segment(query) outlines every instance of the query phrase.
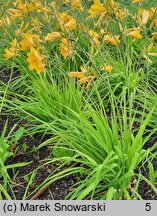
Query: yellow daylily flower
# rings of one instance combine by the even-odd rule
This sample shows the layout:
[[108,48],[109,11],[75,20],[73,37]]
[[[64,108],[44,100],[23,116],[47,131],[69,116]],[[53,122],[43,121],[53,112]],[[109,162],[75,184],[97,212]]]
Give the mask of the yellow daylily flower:
[[94,3],[88,11],[91,15],[95,15],[101,13],[105,13],[106,11],[105,7],[101,4],[99,0],[94,0]]
[[5,51],[4,57],[7,59],[13,58],[17,53],[18,51],[18,44],[16,39],[13,39],[11,43],[10,42],[11,46],[10,48],[6,48]]
[[92,80],[97,76],[93,75],[95,76],[89,76],[88,74],[88,70],[84,67],[81,65],[80,70],[82,71],[73,72],[69,72],[68,74],[69,76],[74,78],[78,78],[78,84],[81,85],[85,83],[87,83],[86,88],[88,90],[91,84]]
[[44,7],[41,1],[36,1],[34,4],[34,6],[38,13],[44,12],[49,13],[53,12],[48,8]]
[[124,32],[122,31],[124,30],[120,22],[118,22],[118,24],[120,32]]
[[139,26],[140,26],[144,27],[148,21],[150,16],[149,15],[149,10],[145,10],[140,8],[138,11],[137,15],[137,19]]
[[125,18],[126,14],[126,13],[121,10],[119,10],[116,12],[116,16],[120,18],[121,21]]
[[76,19],[73,18],[71,19],[65,24],[65,28],[67,31],[71,30],[76,29]]
[[146,25],[147,21],[148,23],[149,17],[149,11],[148,10],[144,10],[142,14],[142,24],[145,25]]
[[6,24],[10,26],[12,23],[13,22],[10,17],[7,16],[4,20],[5,21],[2,20],[4,24]]
[[157,56],[157,53],[155,52],[151,52],[154,46],[154,45],[152,42],[147,48],[145,47],[142,52],[143,53],[148,55],[149,56],[155,56],[153,57]]
[[76,78],[80,78],[84,77],[84,72],[70,72],[68,73],[69,77]]
[[34,35],[31,33],[27,33],[23,35],[23,38],[21,42],[20,41],[21,48],[22,46],[21,50],[26,50],[30,49],[30,48],[35,46],[34,39],[33,41]]
[[90,31],[88,32],[90,37],[92,38],[92,43],[95,43],[98,47],[100,45],[99,36],[97,33],[92,30],[88,30]]
[[113,0],[108,0],[110,1],[105,1],[105,8],[107,12],[107,14],[112,16],[115,12],[116,15],[116,11],[117,12],[119,7],[118,3]]
[[57,39],[60,39],[61,38],[61,34],[58,32],[51,32],[53,33],[48,33],[46,37],[45,38],[46,41],[48,42],[52,42]]
[[22,18],[23,16],[22,11],[21,11],[18,9],[10,8],[9,7],[8,12],[12,14],[11,18],[13,19],[11,20],[14,20],[18,18]]
[[107,64],[106,64],[102,67],[102,71],[103,70],[110,73],[112,72],[113,68],[111,65]]
[[76,19],[73,18],[66,13],[68,12],[62,12],[64,13],[60,13],[58,17],[59,21],[61,25],[62,26],[68,31],[76,28]]
[[69,55],[69,57],[73,57],[74,55],[73,44],[67,39],[66,38],[62,38],[61,41],[60,45],[59,46],[59,50],[64,59],[66,59]]
[[153,26],[157,27],[157,18],[156,18],[154,19],[153,20],[151,26],[152,27]]
[[151,52],[154,46],[154,44],[152,43],[147,47],[146,47],[142,50],[142,54],[143,58],[144,58],[149,62],[147,63],[152,64],[152,62],[150,58],[148,57],[156,57],[157,56],[157,52]]
[[139,39],[144,37],[140,34],[141,30],[139,27],[137,28],[131,28],[127,30],[126,31],[126,35],[129,36],[130,36],[135,40],[138,38]]
[[116,46],[120,43],[120,38],[119,40],[120,36],[113,36],[115,37],[111,36],[110,37],[107,33],[107,35],[105,35],[105,40],[106,44],[110,44]]
[[35,7],[33,3],[29,3],[27,4],[28,10],[29,11],[34,11]]
[[100,35],[103,36],[104,36],[106,32],[105,31],[105,30],[101,28],[100,31]]
[[11,48],[9,48],[14,50],[18,48],[18,44],[16,39],[13,39],[10,44],[11,44]]
[[59,47],[59,50],[64,59],[66,59],[68,55],[68,48],[67,43],[68,45],[68,40],[64,38],[60,41],[62,42]]
[[4,57],[7,59],[13,58],[15,56],[15,52],[10,50],[11,49],[6,48],[5,51]]
[[[86,68],[81,65],[80,70],[81,68],[81,71],[71,72],[68,73],[69,76],[73,78],[77,78],[82,79],[83,78],[87,78],[87,70],[85,69]],[[81,81],[80,83],[82,84],[85,83]]]
[[78,80],[78,82],[80,85],[85,83],[88,82],[89,82],[89,77],[87,76],[83,77],[82,78]]
[[59,19],[62,24],[67,24],[65,23],[69,22],[70,18],[71,18],[68,14],[67,12],[61,12],[63,13],[59,13],[58,18],[59,16]]
[[0,27],[3,26],[3,22],[4,21],[0,20]]
[[141,2],[141,0],[133,0],[132,3],[137,3]]
[[73,9],[77,9],[82,11],[83,9],[83,7],[80,1],[81,0],[73,0],[71,4],[72,8]]
[[42,72],[45,68],[45,64],[41,61],[43,61],[43,58],[34,47],[31,47],[30,51],[31,52],[27,53],[28,58],[26,60],[29,64],[29,69],[31,70],[35,70],[37,73],[38,74]]
[[44,41],[40,39],[40,35],[38,34],[34,34],[33,37],[34,35],[33,40],[36,45],[37,45],[44,42]]
[[27,13],[28,11],[28,9],[27,4],[20,3],[18,6],[18,10],[19,8],[21,12],[22,10],[22,13]]
[[157,8],[155,7],[151,7],[149,10],[149,16],[151,20],[155,15],[156,13],[157,15]]
[[134,38],[143,38],[143,37],[138,30],[133,30],[135,31],[132,31],[126,35],[131,36]]

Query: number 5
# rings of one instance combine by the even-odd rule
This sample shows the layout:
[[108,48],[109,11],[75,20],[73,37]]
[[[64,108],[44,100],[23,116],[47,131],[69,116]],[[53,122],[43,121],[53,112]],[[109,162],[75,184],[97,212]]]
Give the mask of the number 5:
[[151,209],[151,203],[146,203],[145,208],[146,211],[150,211]]

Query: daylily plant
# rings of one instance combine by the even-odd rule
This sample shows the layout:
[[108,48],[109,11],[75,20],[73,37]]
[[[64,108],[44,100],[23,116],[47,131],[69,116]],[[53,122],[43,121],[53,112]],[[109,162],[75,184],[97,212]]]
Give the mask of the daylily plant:
[[[139,40],[145,40],[146,36],[145,32],[148,28],[151,33],[147,41],[147,52],[145,49],[141,50],[142,57],[150,63],[153,61],[151,57],[156,57],[156,51],[152,48],[156,39],[157,15],[157,7],[152,7],[146,9],[142,8],[142,0],[133,0],[132,2],[139,6],[136,12],[134,13],[126,8],[122,8],[118,2],[113,0],[109,1],[102,0],[94,0],[90,7],[85,6],[85,0],[69,0],[63,1],[61,0],[53,1],[46,5],[39,0],[35,0],[31,2],[27,2],[20,0],[13,1],[15,2],[7,1],[6,6],[6,12],[0,20],[0,27],[4,32],[4,37],[7,33],[7,29],[12,27],[14,25],[12,34],[15,36],[9,41],[10,45],[5,45],[4,56],[6,60],[18,57],[19,59],[22,51],[26,57],[26,61],[30,70],[35,70],[38,74],[42,72],[46,69],[48,60],[51,57],[60,55],[63,61],[69,59],[73,61],[78,53],[77,51],[80,45],[81,35],[84,34],[88,39],[88,49],[90,50],[85,55],[90,56],[92,52],[96,55],[104,45],[121,49],[126,38],[130,38],[134,44]],[[69,76],[74,77],[77,75],[79,79],[78,83],[90,83],[94,76],[88,70],[88,75],[81,70],[80,72],[70,72]],[[113,68],[108,61],[103,65],[103,70],[107,72],[114,72]],[[85,23],[81,23],[76,14],[85,13]],[[47,47],[51,47],[54,43],[55,49],[47,52]],[[132,26],[127,24],[126,19],[132,19]],[[114,33],[114,27],[120,31],[118,32]],[[82,68],[81,61],[79,67]]]

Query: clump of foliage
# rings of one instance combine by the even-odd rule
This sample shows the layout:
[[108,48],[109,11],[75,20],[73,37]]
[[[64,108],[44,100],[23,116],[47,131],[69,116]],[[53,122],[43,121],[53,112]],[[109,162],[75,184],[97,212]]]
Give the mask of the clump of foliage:
[[[152,137],[156,137],[156,115],[157,111],[156,96],[157,40],[157,8],[154,1],[134,0],[127,1],[99,0],[90,1],[82,0],[49,1],[35,0],[31,1],[15,0],[1,3],[0,20],[0,62],[3,68],[11,68],[11,77],[7,84],[1,82],[1,91],[0,98],[5,112],[15,116],[20,120],[27,120],[26,132],[32,136],[38,133],[51,135],[53,137],[38,146],[36,150],[40,149],[44,146],[51,148],[51,154],[44,164],[58,163],[58,167],[29,195],[24,194],[24,198],[27,198],[58,180],[72,174],[78,174],[78,181],[66,199],[141,199],[138,189],[140,179],[144,179],[156,193],[155,183],[156,175],[152,162],[156,155],[156,144],[149,148],[145,149],[145,145]],[[1,149],[0,169],[3,170],[4,182],[9,178],[4,164],[10,154],[3,132],[0,139]],[[136,172],[147,160],[149,165],[150,180]],[[19,74],[16,78],[12,79],[13,70],[18,70]],[[8,189],[4,183],[3,192]]]

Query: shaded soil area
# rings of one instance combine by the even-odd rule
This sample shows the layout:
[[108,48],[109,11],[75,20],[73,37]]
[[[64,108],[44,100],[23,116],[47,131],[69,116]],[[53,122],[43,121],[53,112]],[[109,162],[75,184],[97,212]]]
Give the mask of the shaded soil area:
[[3,69],[3,71],[0,67],[0,81],[1,81],[5,84],[7,84],[9,80],[10,81],[11,81],[15,79],[20,73],[18,70],[15,70],[11,72],[11,70],[7,70]]
[[[6,161],[6,165],[24,162],[31,162],[29,165],[22,167],[16,169],[16,173],[9,169],[9,177],[13,180],[14,184],[13,185],[13,189],[16,199],[20,200],[23,199],[24,194],[30,178],[32,177],[32,183],[29,183],[30,185],[28,189],[28,192],[25,198],[30,199],[32,198],[31,192],[33,191],[56,169],[58,165],[52,164],[52,163],[45,165],[45,159],[52,157],[51,148],[44,147],[37,151],[32,151],[33,149],[43,142],[51,137],[51,136],[40,134],[38,134],[32,137],[30,136],[25,136],[20,139],[16,145],[18,147],[18,151],[15,155],[11,157]],[[40,196],[35,198],[37,199],[46,200],[50,199],[61,200],[65,198],[70,191],[70,187],[76,182],[77,176],[73,175],[53,183],[50,187],[40,194]],[[9,132],[10,132],[16,123],[17,125],[12,132],[13,133],[19,129],[19,127],[26,127],[27,123],[25,120],[20,122],[9,114],[5,115],[0,113],[0,136],[2,132],[4,127],[7,120],[7,130],[5,134],[7,136]],[[11,81],[19,75],[18,71],[12,73],[12,77],[10,71],[4,70],[0,72],[0,81],[5,84]],[[25,143],[27,147],[27,151],[23,152],[22,145]],[[7,192],[12,196],[11,191]],[[0,179],[1,184],[2,179]],[[10,78],[11,75],[11,80]]]
[[[48,158],[52,157],[52,146],[42,148],[37,151],[33,150],[35,146],[39,146],[39,144],[52,137],[49,135],[43,136],[43,134],[38,134],[32,137],[30,136],[26,136],[20,139],[15,147],[19,146],[18,151],[15,155],[10,157],[6,162],[7,165],[10,164],[25,162],[31,162],[29,165],[15,169],[16,170],[9,170],[9,174],[14,183],[12,186],[15,194],[16,199],[22,199],[24,198],[29,199],[33,198],[31,197],[38,192],[38,190],[32,193],[40,184],[58,168],[59,164],[52,164],[54,163],[45,164]],[[45,200],[64,200],[65,198],[72,189],[72,187],[78,180],[78,175],[72,175],[57,181],[52,184],[35,197],[36,199]],[[8,121],[8,125],[6,134],[8,134],[11,129],[14,125],[14,124],[18,123],[17,127],[13,130],[16,131],[20,126],[25,127],[28,122],[24,121],[19,122],[10,115],[0,115],[0,135],[7,119]],[[139,193],[141,197],[145,200],[157,200],[157,195],[145,181],[141,180],[139,186]],[[147,163],[140,169],[142,175],[149,179],[149,172],[148,168]],[[0,80],[4,82],[4,83],[8,82],[10,76],[9,72],[4,74],[0,72]],[[145,148],[148,148],[156,143],[157,141],[156,139],[152,139],[149,143],[146,144]],[[154,159],[153,162],[154,170],[157,170],[157,159]],[[22,146],[25,143],[27,146],[27,151],[23,151]],[[9,194],[11,195],[11,191],[8,189]],[[29,191],[25,194],[27,188]],[[29,188],[26,187],[29,183]],[[0,179],[1,184],[2,179]]]
[[[29,165],[22,167],[16,169],[16,171],[10,170],[8,171],[10,178],[14,181],[13,188],[17,200],[23,199],[24,194],[26,190],[27,185],[30,184],[26,198],[31,199],[33,195],[28,195],[33,191],[53,172],[55,171],[58,165],[53,163],[45,164],[48,158],[52,157],[52,152],[51,154],[52,149],[47,147],[43,147],[37,151],[33,151],[34,147],[40,144],[51,137],[50,135],[44,136],[42,134],[38,134],[32,137],[26,136],[20,139],[15,148],[19,147],[18,151],[15,155],[10,157],[6,162],[6,165],[24,162],[31,162]],[[51,199],[60,200],[64,199],[66,195],[70,192],[71,188],[77,180],[77,176],[74,175],[67,177],[54,183],[48,188],[41,193],[39,197],[37,195],[36,199],[44,199],[46,200]],[[14,119],[10,116],[2,116],[0,119],[0,135],[2,131],[7,118],[8,120],[8,126],[6,134],[8,134],[11,129],[13,125],[17,123],[16,119]],[[25,143],[28,147],[26,152],[23,152],[21,146]],[[18,122],[18,125],[23,126],[27,122]],[[20,126],[17,126],[13,132],[17,131]],[[30,178],[32,178],[32,183],[29,182]],[[11,192],[8,191],[11,196]]]
[[[157,194],[153,191],[152,190],[150,185],[148,184],[143,180],[141,180],[139,184],[139,193],[142,198],[142,199],[147,200],[157,200]],[[148,163],[146,162],[142,168],[141,166],[140,172],[142,175],[148,179],[150,179],[150,177],[148,176],[150,176],[148,167]],[[144,149],[146,149],[150,148],[157,142],[157,138],[153,138],[152,136],[152,139],[145,144]],[[157,159],[155,156],[155,159],[153,159],[152,164],[155,172],[156,170],[157,172]],[[154,185],[157,189],[157,178],[156,181],[156,185]]]
[[[142,198],[142,199],[147,200],[157,200],[157,194],[152,190],[150,185],[148,184],[143,180],[141,182],[140,180],[139,187],[139,193]],[[149,179],[149,172],[147,164],[148,165],[147,163],[141,170],[140,169],[142,175],[148,179]],[[156,159],[155,160],[154,159],[152,163],[155,171],[156,169],[157,171],[157,159]],[[157,187],[157,180],[156,182],[156,189]]]

